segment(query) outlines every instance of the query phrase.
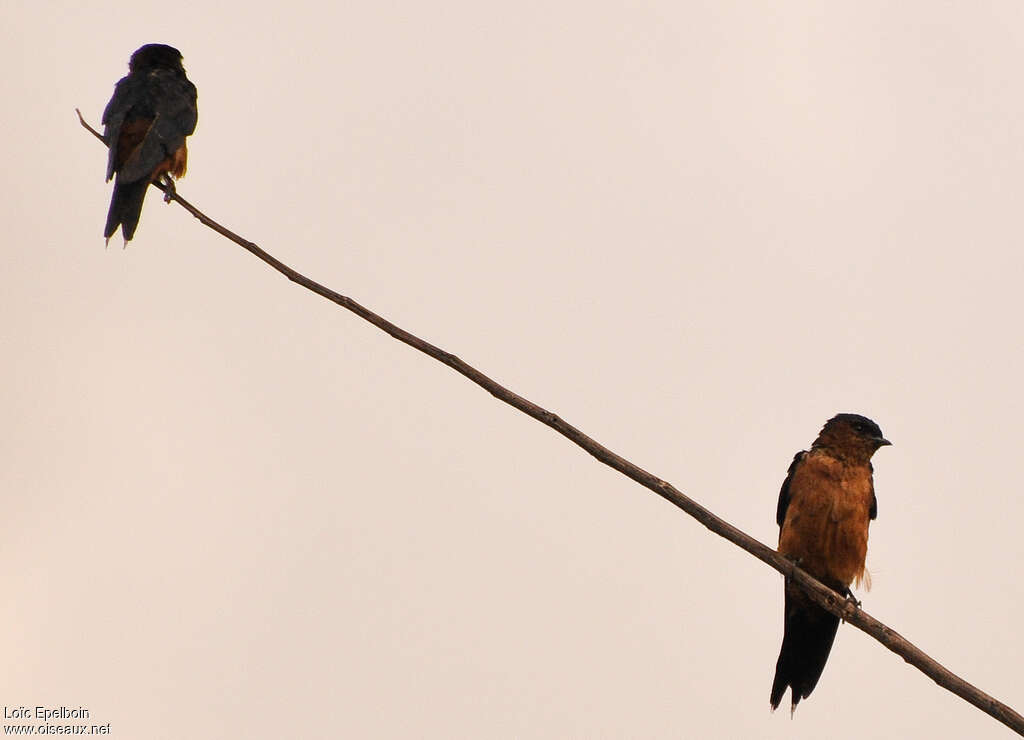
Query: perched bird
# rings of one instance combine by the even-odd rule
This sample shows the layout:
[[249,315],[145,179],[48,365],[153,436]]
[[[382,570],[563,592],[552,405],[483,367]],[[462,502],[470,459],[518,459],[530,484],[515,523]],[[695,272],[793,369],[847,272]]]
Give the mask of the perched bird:
[[[866,576],[865,565],[869,524],[878,515],[870,458],[881,446],[890,445],[875,422],[862,415],[842,413],[827,421],[810,450],[796,453],[780,492],[776,519],[780,527],[779,552],[795,561],[798,566],[838,592],[851,597],[850,584],[858,584]],[[787,582],[785,588],[784,635],[770,696],[772,710],[778,707],[787,688],[791,688],[793,712],[800,700],[810,695],[822,674],[839,625],[839,618],[815,604],[798,585]]]
[[[106,180],[116,177],[104,233],[107,243],[120,225],[126,243],[134,237],[148,185],[164,176],[182,177],[185,173],[187,161],[186,137],[194,131],[197,121],[197,92],[195,86],[187,79],[180,52],[173,47],[161,44],[146,44],[133,53],[129,62],[129,73],[117,83],[112,97],[103,113],[104,137],[109,149]],[[167,177],[166,182],[173,187],[173,182]]]

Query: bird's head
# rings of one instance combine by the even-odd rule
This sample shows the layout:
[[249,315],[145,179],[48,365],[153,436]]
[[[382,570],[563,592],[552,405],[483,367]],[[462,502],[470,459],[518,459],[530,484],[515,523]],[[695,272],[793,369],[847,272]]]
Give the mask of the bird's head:
[[868,460],[880,447],[893,444],[885,438],[878,425],[870,419],[861,415],[849,413],[840,413],[827,421],[814,444],[814,447],[822,447],[842,454],[847,457],[854,457]]
[[182,69],[182,55],[176,48],[162,44],[148,44],[141,47],[132,54],[129,63],[130,72],[134,72],[145,69],[154,68]]

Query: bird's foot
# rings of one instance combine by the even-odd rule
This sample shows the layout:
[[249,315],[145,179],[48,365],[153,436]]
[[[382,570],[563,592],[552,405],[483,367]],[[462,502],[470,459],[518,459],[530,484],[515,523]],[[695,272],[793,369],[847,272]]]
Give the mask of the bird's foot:
[[[783,555],[786,559],[790,561],[795,567],[800,567],[802,562],[802,558],[798,557],[792,557],[788,555]],[[787,583],[791,580],[789,575],[784,575]]]
[[164,193],[163,200],[166,203],[170,203],[173,198],[176,197],[176,188],[173,180],[170,176],[165,174],[161,178],[161,183],[166,189]]
[[846,597],[847,601],[853,604],[855,608],[859,608],[861,605],[861,601],[856,598],[850,588],[846,587],[842,593]]

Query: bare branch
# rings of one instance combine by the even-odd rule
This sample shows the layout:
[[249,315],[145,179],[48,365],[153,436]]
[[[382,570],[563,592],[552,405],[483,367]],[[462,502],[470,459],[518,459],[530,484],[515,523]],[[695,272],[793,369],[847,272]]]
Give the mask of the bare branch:
[[106,143],[105,137],[87,123],[78,108],[74,109],[78,117],[81,125],[90,132],[105,145]]
[[[564,436],[603,463],[649,489],[684,511],[710,530],[743,549],[801,586],[817,604],[868,634],[946,689],[972,704],[1024,737],[1024,717],[947,669],[896,632],[808,574],[782,555],[715,515],[668,483],[613,452],[556,415],[501,385],[456,356],[406,331],[348,297],[340,294],[304,276],[254,244],[215,222],[178,194],[155,181],[154,186],[163,191],[167,200],[176,202],[206,226],[250,252],[292,281],[354,313],[398,340],[450,367],[487,391],[496,398],[530,416]],[[86,123],[79,112],[80,123],[102,141],[104,137]]]

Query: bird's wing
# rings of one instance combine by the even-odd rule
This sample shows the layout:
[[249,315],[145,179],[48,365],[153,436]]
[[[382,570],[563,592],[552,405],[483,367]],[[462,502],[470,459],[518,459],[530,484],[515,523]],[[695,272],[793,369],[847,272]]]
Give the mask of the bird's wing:
[[781,487],[778,501],[776,518],[778,526],[782,527],[790,501],[790,485],[796,470],[802,460],[807,453],[806,451],[799,451],[794,457],[788,469],[786,477]]
[[113,177],[120,165],[119,156],[122,128],[128,114],[135,105],[141,101],[142,95],[138,79],[131,76],[126,76],[117,83],[115,90],[103,113],[102,120],[104,127],[104,137],[109,149],[106,178],[107,182]]
[[871,479],[870,483],[871,487],[871,500],[869,508],[869,516],[870,520],[875,520],[877,517],[877,499],[875,493],[873,481],[873,466],[869,461],[869,469],[871,472]]
[[[185,138],[193,132],[197,123],[196,89],[192,83],[170,71],[156,70],[149,73],[140,83],[145,87],[129,86],[136,94],[126,93],[125,98],[130,99],[128,109],[122,116],[122,122],[126,116],[133,129],[129,134],[128,125],[122,124],[118,133],[116,153],[112,147],[113,168],[121,182],[132,182],[152,175],[157,166],[184,146]],[[119,95],[115,92],[115,97],[108,108],[114,105]],[[136,119],[131,113],[140,113]]]

